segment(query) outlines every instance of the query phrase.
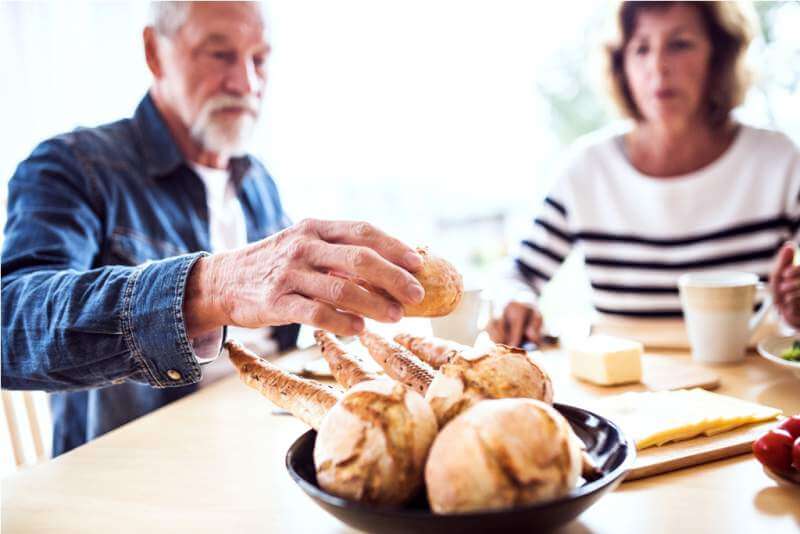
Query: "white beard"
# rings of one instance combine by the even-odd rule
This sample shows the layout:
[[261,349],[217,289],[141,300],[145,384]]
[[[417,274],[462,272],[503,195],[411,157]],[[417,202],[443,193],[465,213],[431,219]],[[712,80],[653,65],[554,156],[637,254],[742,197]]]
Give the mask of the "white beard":
[[[228,95],[219,95],[209,99],[204,105],[190,129],[191,137],[202,146],[203,150],[219,154],[226,154],[235,157],[244,155],[246,146],[252,135],[256,122],[259,110],[258,100],[254,97],[236,97]],[[213,112],[225,108],[235,106],[248,108],[251,113],[244,113],[233,119],[218,116]]]

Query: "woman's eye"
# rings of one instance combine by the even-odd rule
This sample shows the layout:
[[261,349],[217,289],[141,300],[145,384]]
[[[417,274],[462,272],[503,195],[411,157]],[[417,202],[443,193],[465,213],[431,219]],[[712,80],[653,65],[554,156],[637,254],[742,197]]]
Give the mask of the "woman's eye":
[[634,53],[637,55],[643,55],[647,54],[649,49],[646,45],[639,45],[634,48]]
[[674,50],[686,50],[691,48],[693,44],[689,41],[683,40],[677,40],[679,41],[674,41],[670,43],[670,48]]
[[214,59],[230,63],[235,61],[236,57],[235,58],[235,53],[227,51],[215,51],[210,54]]

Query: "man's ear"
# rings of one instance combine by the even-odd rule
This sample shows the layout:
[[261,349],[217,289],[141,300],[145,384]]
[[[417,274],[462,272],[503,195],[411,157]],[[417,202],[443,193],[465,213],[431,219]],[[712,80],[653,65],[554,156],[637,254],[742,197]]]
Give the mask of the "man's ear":
[[162,68],[160,60],[158,56],[157,36],[154,27],[148,26],[143,29],[143,39],[146,61],[147,65],[153,76],[157,79],[161,77],[162,72]]

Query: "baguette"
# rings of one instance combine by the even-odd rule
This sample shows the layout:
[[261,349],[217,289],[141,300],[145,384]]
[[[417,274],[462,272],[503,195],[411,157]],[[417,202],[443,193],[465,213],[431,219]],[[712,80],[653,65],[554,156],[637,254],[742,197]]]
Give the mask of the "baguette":
[[463,345],[436,337],[428,337],[416,336],[402,333],[394,336],[394,341],[403,346],[432,367],[437,370],[443,365],[447,363],[459,352],[468,348]]
[[284,409],[315,429],[319,429],[325,415],[339,400],[340,394],[332,388],[317,382],[297,377],[260,358],[234,340],[229,340],[226,345],[232,363],[239,373],[240,377],[245,384],[255,389],[279,407]]
[[395,342],[386,339],[374,333],[365,330],[359,337],[360,341],[368,350],[371,355],[390,377],[402,383],[423,395],[425,394],[434,378],[434,370],[401,345]]
[[314,336],[323,356],[329,365],[332,374],[337,383],[346,389],[348,389],[361,382],[378,378],[377,375],[365,369],[361,360],[355,356],[348,353],[337,339],[330,333],[320,330],[316,330]]

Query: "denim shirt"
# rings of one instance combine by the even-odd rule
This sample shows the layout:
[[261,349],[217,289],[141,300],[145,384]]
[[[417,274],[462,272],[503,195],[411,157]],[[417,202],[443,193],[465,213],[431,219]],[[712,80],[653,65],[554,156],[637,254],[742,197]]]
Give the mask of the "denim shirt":
[[[20,164],[9,184],[8,212],[2,256],[2,388],[58,392],[51,397],[54,422],[54,455],[65,451],[195,390],[202,374],[191,340],[187,337],[182,308],[186,281],[193,264],[209,249],[209,223],[204,184],[185,161],[149,94],[141,101],[133,117],[95,128],[84,128],[44,141]],[[231,168],[247,223],[248,241],[259,240],[288,226],[274,182],[259,161],[249,156],[232,160]],[[285,348],[293,344],[297,328],[276,329],[279,345]]]

